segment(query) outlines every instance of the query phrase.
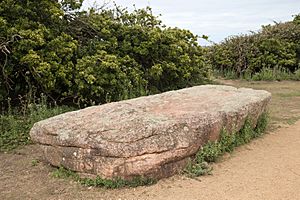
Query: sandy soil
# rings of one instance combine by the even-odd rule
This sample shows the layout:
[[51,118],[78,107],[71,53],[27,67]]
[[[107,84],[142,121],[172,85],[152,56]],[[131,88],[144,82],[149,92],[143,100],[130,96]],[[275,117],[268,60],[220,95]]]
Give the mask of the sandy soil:
[[[300,116],[300,82],[262,83],[226,82],[226,84],[231,84],[237,86],[245,86],[269,90],[273,95],[273,100],[270,106],[273,128],[279,126],[282,128],[277,128],[264,136],[251,142],[251,143],[238,148],[231,154],[225,155],[220,161],[213,165],[213,175],[200,177],[196,179],[191,179],[184,176],[175,176],[167,179],[161,180],[155,185],[147,187],[129,188],[114,190],[107,190],[99,188],[92,188],[84,187],[74,182],[67,180],[53,178],[51,175],[53,168],[44,162],[37,146],[33,145],[22,148],[11,153],[0,153],[0,199],[95,199],[129,199],[162,199],[166,200],[170,199],[174,200],[178,199],[226,199],[231,200],[240,199],[259,200],[263,199],[274,200],[295,200],[300,199],[300,121],[294,123]],[[35,160],[41,161],[33,166]]]

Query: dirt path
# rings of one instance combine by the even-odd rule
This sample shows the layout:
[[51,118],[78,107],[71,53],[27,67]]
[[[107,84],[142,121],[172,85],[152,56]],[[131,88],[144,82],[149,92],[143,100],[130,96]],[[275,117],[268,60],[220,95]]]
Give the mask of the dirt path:
[[[99,188],[87,188],[80,185],[69,180],[58,179],[51,177],[52,167],[43,162],[42,157],[36,145],[29,146],[8,154],[0,153],[0,199],[70,199],[125,199],[129,200],[138,199],[144,200],[149,199],[179,200],[184,199],[206,199],[243,200],[247,199],[252,200],[260,199],[277,200],[295,200],[300,199],[300,120],[292,125],[288,125],[291,121],[300,118],[300,85],[298,81],[298,84],[290,83],[279,84],[275,83],[270,83],[254,85],[257,88],[265,88],[272,92],[274,98],[271,104],[271,111],[273,122],[282,121],[286,122],[284,127],[278,129],[235,150],[234,153],[226,155],[220,161],[214,165],[213,175],[201,177],[197,179],[190,179],[183,176],[176,176],[166,179],[160,181],[155,185],[148,187],[143,187],[114,190],[107,190]],[[37,164],[36,160],[41,160]]]
[[196,199],[208,200],[221,199],[244,199],[259,200],[263,199],[274,200],[295,200],[300,199],[300,120],[295,125],[285,128],[278,129],[278,130],[237,149],[234,153],[223,157],[221,161],[214,165],[213,175],[209,176],[201,177],[197,179],[190,179],[183,176],[177,176],[159,181],[158,184],[148,187],[144,187],[116,190],[107,190],[95,188],[87,188],[66,180],[59,180],[51,177],[49,174],[53,168],[41,162],[36,166],[32,166],[31,161],[40,157],[37,147],[33,145],[19,151],[15,155],[7,154],[1,154],[0,173],[0,199],[144,199],[160,199],[164,200]]
[[124,197],[128,199],[168,199],[172,200],[181,199],[190,199],[215,200],[226,199],[230,200],[239,199],[260,200],[264,199],[273,200],[284,200],[288,199],[293,200],[300,199],[300,121],[294,125],[281,129],[260,139],[254,141],[250,144],[240,148],[228,158],[214,166],[213,176],[200,177],[198,180],[184,179],[179,178],[174,181],[164,181],[152,187],[146,188],[138,188],[134,195],[125,193]]

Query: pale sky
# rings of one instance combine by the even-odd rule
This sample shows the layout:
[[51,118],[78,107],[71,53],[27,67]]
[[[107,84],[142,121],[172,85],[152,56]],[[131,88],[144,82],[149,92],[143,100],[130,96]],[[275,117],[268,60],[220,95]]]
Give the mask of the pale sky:
[[[208,35],[211,41],[218,42],[229,36],[243,33],[247,33],[251,30],[255,31],[260,29],[261,25],[273,23],[273,20],[280,22],[291,20],[293,15],[300,13],[300,0],[115,0],[116,3],[131,10],[133,9],[133,3],[138,8],[142,8],[149,6],[152,8],[155,15],[162,14],[160,18],[167,26],[183,28],[191,30],[194,34],[201,35]],[[96,1],[96,4],[102,5],[105,0],[85,0],[84,4],[84,8],[91,7]],[[203,41],[199,43],[204,44]]]

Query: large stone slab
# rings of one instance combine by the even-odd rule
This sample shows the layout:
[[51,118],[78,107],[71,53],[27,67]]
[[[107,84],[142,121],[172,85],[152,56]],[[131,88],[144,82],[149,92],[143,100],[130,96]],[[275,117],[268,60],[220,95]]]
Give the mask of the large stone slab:
[[141,175],[158,178],[165,177],[175,174],[185,166],[189,157],[194,155],[201,146],[211,140],[217,140],[221,129],[225,127],[229,130],[239,130],[248,116],[252,119],[254,124],[260,115],[265,109],[271,97],[270,93],[265,91],[242,88],[238,89],[229,86],[205,85],[144,97],[101,105],[59,115],[39,122],[34,125],[30,133],[32,140],[40,144],[43,150],[46,160],[55,166],[62,166],[78,172],[98,175],[104,178],[121,177],[127,179],[137,175]]

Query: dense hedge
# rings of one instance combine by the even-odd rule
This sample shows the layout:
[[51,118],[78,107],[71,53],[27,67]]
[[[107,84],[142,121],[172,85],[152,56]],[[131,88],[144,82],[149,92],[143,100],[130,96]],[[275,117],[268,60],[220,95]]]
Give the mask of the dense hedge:
[[276,74],[279,74],[278,78],[287,79],[291,76],[300,79],[300,24],[299,16],[295,16],[294,21],[283,23],[277,23],[274,25],[263,26],[261,31],[245,35],[234,36],[227,38],[219,44],[213,45],[210,49],[210,53],[208,55],[214,68],[224,76],[228,76],[230,78],[265,79],[276,79]]
[[0,104],[5,105],[4,101],[16,103],[25,100],[29,101],[44,94],[52,101],[60,103],[71,103],[79,105],[86,105],[102,103],[124,99],[176,89],[204,83],[210,79],[211,66],[222,75],[231,78],[243,78],[259,80],[290,79],[300,79],[300,16],[295,16],[293,22],[279,23],[273,25],[263,26],[261,31],[247,35],[229,37],[219,44],[206,48],[200,47],[197,41],[198,37],[187,30],[165,27],[158,18],[152,14],[151,8],[137,9],[131,12],[116,6],[112,10],[104,7],[87,11],[80,11],[82,0],[44,0],[1,0],[0,5]]
[[210,78],[210,68],[205,64],[204,51],[197,43],[197,37],[187,30],[165,27],[159,19],[153,15],[150,8],[134,10],[130,12],[117,6],[113,9],[100,8],[87,11],[79,11],[82,1],[69,0],[61,1],[51,0],[47,1],[29,0],[2,0],[0,4],[0,71],[0,101],[4,101],[8,98],[15,100],[22,96],[39,96],[42,92],[55,102],[74,102],[80,104],[102,103],[180,88],[202,83]]

